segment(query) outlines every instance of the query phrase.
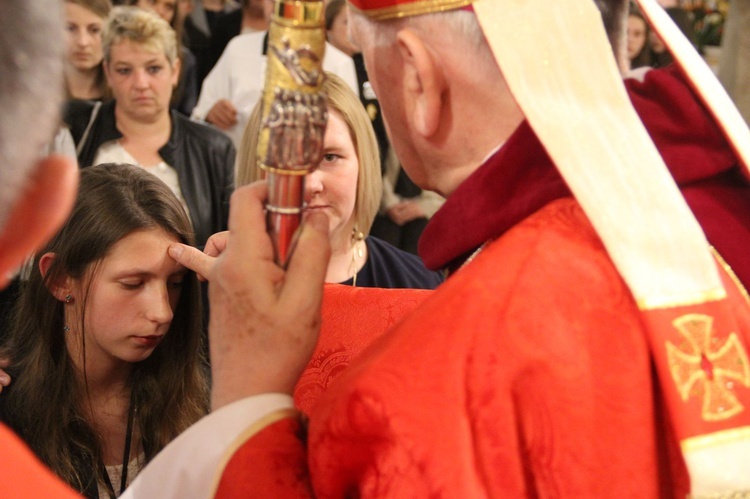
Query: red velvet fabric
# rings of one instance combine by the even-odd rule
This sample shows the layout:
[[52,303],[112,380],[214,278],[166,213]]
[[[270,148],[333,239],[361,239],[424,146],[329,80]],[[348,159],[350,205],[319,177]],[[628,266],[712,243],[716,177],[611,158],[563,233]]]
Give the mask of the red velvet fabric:
[[0,441],[2,441],[2,448],[0,452],[0,496],[4,499],[18,499],[39,498],[72,499],[81,497],[60,480],[45,466],[38,460],[27,446],[9,429],[4,425],[0,424]]
[[[666,69],[649,71],[643,82],[631,79],[625,81],[634,106],[711,243],[726,260],[746,287],[750,287],[750,260],[746,256],[750,241],[750,186],[738,169],[738,162],[722,133],[675,66]],[[468,254],[484,242],[497,237],[553,200],[572,195],[528,124],[524,123],[495,155],[463,183],[432,218],[420,240],[420,255],[429,269],[456,268]]]

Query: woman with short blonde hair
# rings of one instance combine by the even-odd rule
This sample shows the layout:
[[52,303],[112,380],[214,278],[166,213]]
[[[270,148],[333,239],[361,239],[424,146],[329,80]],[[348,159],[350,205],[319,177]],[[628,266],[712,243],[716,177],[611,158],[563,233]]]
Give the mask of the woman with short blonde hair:
[[140,45],[152,52],[164,54],[170,66],[174,66],[178,58],[176,34],[169,24],[160,17],[151,13],[145,15],[143,10],[131,8],[121,7],[114,10],[108,22],[102,41],[103,54],[105,63],[111,63],[112,47],[125,41],[129,41]]
[[233,183],[235,150],[229,138],[219,131],[191,120],[170,107],[174,89],[177,84],[181,65],[175,33],[166,21],[154,13],[133,6],[113,8],[103,35],[104,69],[115,99],[99,106],[87,102],[73,102],[68,105],[64,117],[75,142],[79,165],[83,168],[103,163],[127,163],[139,166],[163,180],[187,209],[199,246],[203,245],[210,235],[226,229],[229,199]]

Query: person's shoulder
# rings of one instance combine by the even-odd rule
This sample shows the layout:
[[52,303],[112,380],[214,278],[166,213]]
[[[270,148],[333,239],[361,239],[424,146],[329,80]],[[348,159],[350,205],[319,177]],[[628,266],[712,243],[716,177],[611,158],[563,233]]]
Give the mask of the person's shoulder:
[[235,9],[226,12],[222,12],[217,18],[216,22],[217,32],[225,30],[229,27],[239,24],[241,26],[243,15],[242,9]]
[[675,65],[669,65],[669,66],[658,68],[649,67],[637,68],[625,74],[624,80],[626,87],[631,94],[636,93],[641,96],[657,99],[663,97],[663,93],[676,92],[683,93],[692,92],[689,81],[680,68]]
[[341,77],[350,87],[355,93],[359,93],[356,68],[353,58],[336,48],[331,44],[326,41],[325,55],[323,61],[323,66],[324,70],[334,73]]
[[325,51],[325,59],[334,62],[345,62],[349,63],[354,64],[353,58],[343,52],[337,48],[329,42],[326,42]]
[[70,99],[65,102],[62,112],[63,118],[68,124],[74,125],[79,121],[84,121],[87,123],[94,108],[101,104],[96,101],[75,99]]
[[[470,262],[456,272],[454,278],[467,274],[471,275],[479,287],[492,290],[498,296],[507,293],[524,297],[524,290],[536,289],[534,283],[543,283],[549,290],[573,287],[586,293],[603,294],[616,289],[619,294],[626,293],[627,289],[596,232],[577,201],[570,196],[553,201],[509,230],[500,238],[488,242],[470,258]],[[490,275],[494,275],[494,279],[483,279]]]
[[62,118],[65,124],[69,127],[71,134],[76,142],[78,141],[91,120],[93,111],[98,108],[97,114],[102,115],[108,112],[113,112],[114,106],[114,101],[110,101],[104,104],[100,101],[90,100],[70,99],[65,102],[62,111]]
[[210,146],[220,148],[234,148],[231,139],[225,134],[213,126],[208,124],[197,122],[187,117],[176,111],[172,110],[171,114],[172,119],[176,126],[175,128],[189,140],[196,139]]
[[377,266],[393,271],[401,279],[407,281],[402,284],[406,287],[431,288],[437,287],[445,279],[441,273],[427,269],[419,257],[394,246],[374,236],[369,236],[365,239],[369,253],[368,258]]
[[202,136],[214,139],[220,142],[225,141],[231,141],[227,135],[223,133],[212,125],[196,121],[178,112],[171,112],[172,119],[183,133],[190,135],[195,135]]
[[388,255],[392,258],[413,264],[417,264],[423,267],[424,266],[418,256],[414,255],[399,248],[375,236],[370,235],[365,239],[369,250]]
[[182,62],[183,66],[187,66],[192,67],[196,65],[197,60],[195,55],[191,49],[184,45],[180,45],[179,49]]
[[64,113],[69,113],[73,114],[90,112],[96,106],[97,102],[93,100],[73,99],[68,99],[65,103],[63,107]]
[[267,32],[251,32],[234,36],[228,43],[224,51],[228,56],[245,56],[248,50],[252,50],[256,48],[260,50]]

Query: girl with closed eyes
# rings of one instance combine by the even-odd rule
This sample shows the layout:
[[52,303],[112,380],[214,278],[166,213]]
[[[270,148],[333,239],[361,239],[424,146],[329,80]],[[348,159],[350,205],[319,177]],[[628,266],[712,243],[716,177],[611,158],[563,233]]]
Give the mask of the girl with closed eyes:
[[80,188],[71,217],[52,241],[36,255],[34,271],[23,289],[15,310],[11,332],[2,354],[9,359],[13,383],[0,394],[0,415],[53,471],[88,498],[117,497],[145,465],[169,442],[208,411],[208,384],[202,345],[199,286],[194,274],[173,261],[166,252],[172,242],[192,243],[192,231],[184,208],[161,181],[136,166],[109,164],[82,170]]

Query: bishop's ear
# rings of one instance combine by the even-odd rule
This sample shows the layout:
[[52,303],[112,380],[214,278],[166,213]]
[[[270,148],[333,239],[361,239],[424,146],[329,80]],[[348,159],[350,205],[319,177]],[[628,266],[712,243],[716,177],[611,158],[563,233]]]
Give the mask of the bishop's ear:
[[409,28],[403,28],[397,35],[397,40],[399,52],[404,64],[404,90],[407,94],[405,102],[410,103],[407,111],[413,127],[420,134],[426,138],[433,136],[437,132],[440,122],[444,94],[447,89],[442,67],[438,61],[434,59],[432,54],[419,34]]

